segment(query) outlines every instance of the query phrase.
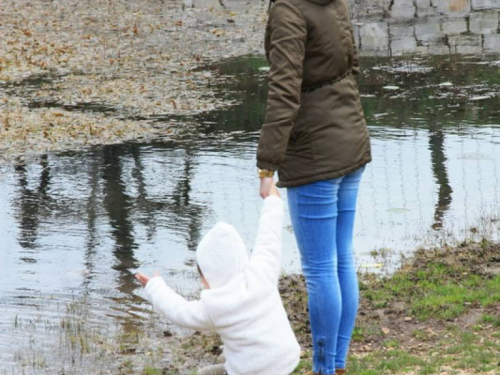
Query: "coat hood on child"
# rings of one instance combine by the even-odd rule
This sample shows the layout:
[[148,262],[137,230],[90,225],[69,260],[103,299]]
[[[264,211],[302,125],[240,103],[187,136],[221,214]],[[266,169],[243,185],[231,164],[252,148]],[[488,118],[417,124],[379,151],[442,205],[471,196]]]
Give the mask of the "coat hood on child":
[[249,257],[244,243],[240,236],[234,227],[228,224],[220,222],[216,224],[203,238],[198,246],[196,254],[197,262],[199,267],[211,289],[218,288],[228,283],[233,277],[242,272],[249,262]]

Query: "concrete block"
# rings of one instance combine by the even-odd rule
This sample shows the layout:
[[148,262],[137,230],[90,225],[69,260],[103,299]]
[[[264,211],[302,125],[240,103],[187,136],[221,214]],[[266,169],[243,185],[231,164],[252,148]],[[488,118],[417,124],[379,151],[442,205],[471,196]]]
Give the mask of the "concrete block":
[[439,19],[429,19],[424,22],[415,25],[415,34],[418,41],[424,44],[428,44],[429,42],[437,40],[443,38],[445,35],[441,29],[441,25]]
[[444,14],[448,16],[464,16],[469,14],[471,10],[471,0],[439,0],[432,3],[437,8],[438,12]]
[[472,9],[476,10],[487,9],[498,9],[500,6],[500,4],[499,0],[472,0]]
[[384,16],[389,9],[392,0],[373,0],[369,1],[363,0],[350,0],[350,7],[351,11],[355,18],[364,18],[378,16]]
[[424,46],[418,45],[417,46],[415,49],[415,54],[420,55],[429,55],[429,50],[428,46]]
[[412,36],[415,34],[415,27],[411,25],[405,24],[389,24],[389,33],[390,37]]
[[422,18],[434,15],[436,12],[434,7],[432,7],[431,0],[416,0],[415,5],[416,3],[416,9],[417,17]]
[[[367,2],[370,3],[373,8],[375,8],[379,9],[383,11],[388,11],[390,6],[392,2],[392,0],[375,0]],[[366,1],[365,4],[366,6]]]
[[484,52],[489,53],[500,53],[500,34],[489,34],[484,36]]
[[395,0],[391,8],[391,17],[394,19],[414,19],[416,12],[415,4],[414,6],[413,0]]
[[416,0],[415,5],[416,3],[417,8],[430,8],[431,6],[431,1],[429,0]]
[[470,14],[470,32],[477,34],[485,34],[496,33],[499,27],[499,16],[497,11],[485,11],[481,12],[474,12]]
[[391,55],[394,56],[399,56],[407,54],[414,54],[417,46],[417,40],[412,36],[401,36],[403,37],[395,38],[391,39],[390,43]]
[[448,39],[449,44],[451,53],[466,54],[478,54],[482,53],[482,35],[455,35],[453,36],[449,36]]
[[427,47],[427,54],[432,55],[438,56],[449,55],[450,53],[450,47],[443,41],[435,43],[428,45]]
[[450,35],[454,35],[464,33],[468,31],[467,19],[463,18],[458,18],[454,19],[442,20],[442,30],[444,34]]
[[361,46],[362,50],[369,51],[389,52],[389,43],[388,24],[385,22],[373,22],[371,23],[366,23],[360,26],[360,36]]

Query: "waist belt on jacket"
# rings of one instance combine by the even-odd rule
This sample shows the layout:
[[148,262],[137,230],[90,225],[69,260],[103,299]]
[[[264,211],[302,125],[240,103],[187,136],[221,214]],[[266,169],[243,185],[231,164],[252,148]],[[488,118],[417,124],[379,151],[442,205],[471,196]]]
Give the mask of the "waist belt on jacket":
[[347,71],[340,76],[328,81],[322,82],[306,87],[301,88],[301,92],[304,93],[308,93],[324,86],[333,84],[342,80],[345,78],[351,73],[351,69],[348,69]]

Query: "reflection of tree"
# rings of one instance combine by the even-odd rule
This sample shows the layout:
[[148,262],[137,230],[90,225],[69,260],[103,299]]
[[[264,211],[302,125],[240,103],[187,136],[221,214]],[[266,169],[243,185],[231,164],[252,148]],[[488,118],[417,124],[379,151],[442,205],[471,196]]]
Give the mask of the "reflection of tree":
[[129,295],[137,286],[133,279],[133,273],[129,270],[137,268],[138,264],[137,260],[134,255],[134,251],[137,247],[134,239],[133,230],[133,225],[131,221],[131,198],[126,192],[125,182],[122,179],[122,167],[120,157],[120,152],[121,148],[116,146],[104,147],[103,155],[102,178],[104,182],[104,195],[103,204],[109,218],[109,222],[112,228],[111,233],[115,240],[115,244],[113,253],[118,261],[113,268],[120,272],[118,289],[124,294]]
[[[87,272],[85,276],[84,286],[87,288],[91,281],[93,276],[93,270],[95,266],[94,258],[95,252],[95,247],[99,241],[96,237],[97,228],[96,228],[98,200],[99,178],[99,162],[95,158],[91,160],[90,176],[90,195],[86,206],[87,220],[87,225],[88,237],[86,242],[85,257],[85,265]],[[90,155],[96,155],[94,152]]]
[[434,175],[439,186],[438,199],[435,209],[433,228],[437,230],[442,228],[442,220],[445,213],[449,208],[452,200],[452,189],[449,183],[448,174],[446,168],[446,163],[447,159],[444,150],[444,143],[445,137],[443,131],[440,129],[435,129],[433,126],[430,131],[429,140],[429,146],[431,153],[431,161]]
[[191,203],[191,182],[193,178],[193,162],[194,156],[190,146],[186,150],[186,156],[184,160],[184,166],[182,175],[181,175],[174,190],[173,199],[173,205],[170,206],[171,210],[178,216],[182,216],[186,215],[188,220],[186,238],[187,244],[189,249],[194,251],[195,250],[200,237],[201,220],[203,215],[203,207]]
[[31,189],[29,185],[26,166],[24,162],[20,161],[15,165],[15,172],[18,177],[18,181],[20,189],[19,208],[18,212],[20,232],[19,239],[19,243],[23,248],[34,249],[38,234],[38,230],[40,221],[41,211],[49,198],[48,191],[51,180],[50,169],[47,154],[41,157],[40,165],[42,169],[38,185],[36,189]]
[[[113,268],[119,272],[118,290],[133,299],[132,293],[138,286],[134,279],[133,272],[140,265],[133,252],[139,247],[134,236],[134,225],[140,223],[146,228],[148,239],[152,239],[157,228],[158,216],[166,217],[168,226],[177,229],[184,227],[187,245],[189,249],[194,250],[199,239],[204,207],[193,203],[191,199],[191,182],[194,177],[193,170],[196,165],[194,152],[186,144],[186,155],[183,159],[184,167],[179,174],[168,173],[178,181],[171,194],[158,198],[150,197],[147,191],[140,145],[104,146],[102,153],[101,175],[104,182],[103,187],[103,206],[106,212],[112,229],[111,234],[115,242],[113,253],[117,260]],[[87,252],[90,260],[92,252],[91,247],[95,246],[95,227],[98,185],[96,164],[92,169],[91,192],[87,208],[89,236]],[[124,179],[122,164],[125,157],[131,157],[133,161],[131,172],[131,179]],[[127,194],[127,184],[135,186],[136,195]]]

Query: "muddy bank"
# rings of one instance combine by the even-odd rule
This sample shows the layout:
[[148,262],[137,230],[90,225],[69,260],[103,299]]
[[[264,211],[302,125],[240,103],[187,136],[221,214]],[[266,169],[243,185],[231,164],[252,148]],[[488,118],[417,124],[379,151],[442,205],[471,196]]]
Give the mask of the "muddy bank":
[[94,0],[84,3],[70,0],[52,1],[4,1],[0,3],[0,142],[0,158],[61,149],[75,149],[95,144],[106,144],[175,133],[180,115],[187,116],[229,105],[231,101],[216,98],[213,88],[216,81],[223,78],[195,68],[214,60],[254,52],[260,53],[267,8],[263,2],[251,3],[235,0],[223,7],[218,2],[189,4],[179,1],[112,1]]
[[[419,251],[393,275],[385,277],[368,274],[360,274],[361,302],[350,354],[348,373],[369,375],[382,374],[497,374],[500,369],[500,245],[484,241],[480,243],[465,243],[458,247],[437,248],[431,251]],[[280,281],[280,291],[292,325],[303,350],[302,361],[294,374],[304,373],[310,370],[311,352],[311,343],[307,304],[307,295],[303,275],[288,275]],[[190,373],[200,366],[216,363],[221,352],[221,343],[216,336],[197,333],[180,340],[173,350],[175,361],[158,373]]]

